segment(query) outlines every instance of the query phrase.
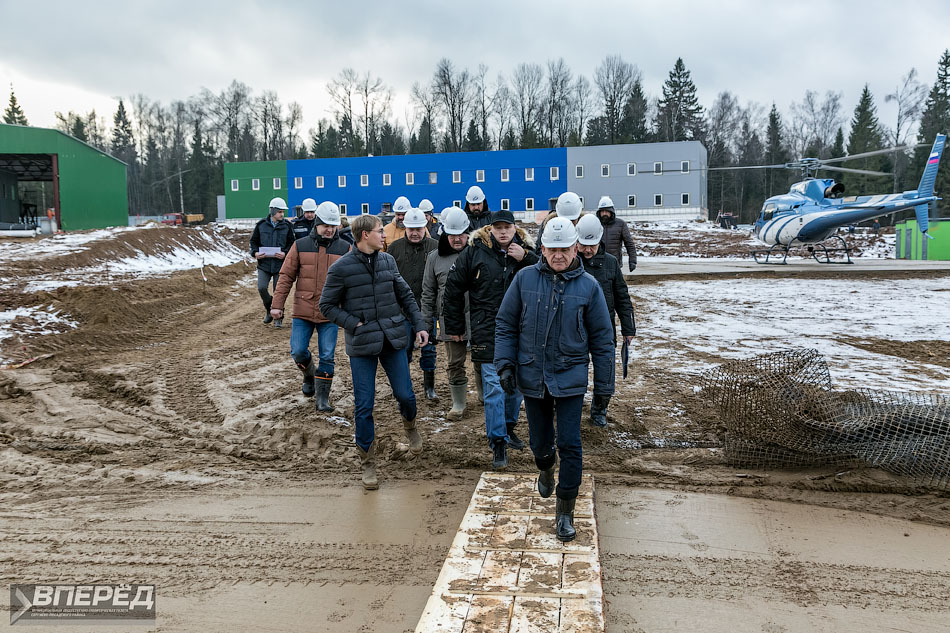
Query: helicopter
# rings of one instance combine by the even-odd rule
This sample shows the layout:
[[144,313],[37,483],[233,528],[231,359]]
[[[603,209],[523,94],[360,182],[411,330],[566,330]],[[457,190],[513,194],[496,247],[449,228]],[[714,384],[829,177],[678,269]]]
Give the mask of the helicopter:
[[[946,134],[937,134],[917,189],[893,194],[854,196],[845,197],[845,186],[832,179],[816,178],[818,170],[824,170],[873,175],[892,175],[881,172],[840,167],[831,164],[888,153],[905,148],[890,148],[830,159],[803,158],[789,163],[760,166],[709,168],[715,170],[780,168],[801,169],[803,180],[792,185],[788,193],[770,197],[764,203],[753,229],[754,236],[770,248],[754,249],[751,253],[756,263],[765,264],[777,263],[785,264],[790,249],[794,246],[805,246],[818,263],[853,263],[850,257],[851,249],[842,237],[834,234],[839,228],[911,208],[915,209],[918,229],[928,238],[929,210],[939,199],[934,193],[934,183],[946,140]],[[832,236],[841,241],[843,247],[827,247],[822,243]],[[773,254],[783,254],[781,263],[769,261]],[[847,260],[832,259],[833,254],[844,252]]]

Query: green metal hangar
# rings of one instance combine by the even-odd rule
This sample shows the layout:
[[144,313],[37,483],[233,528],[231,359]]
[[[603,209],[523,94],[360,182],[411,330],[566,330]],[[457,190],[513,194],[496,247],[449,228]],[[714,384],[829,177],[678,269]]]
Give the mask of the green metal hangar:
[[[126,164],[91,146],[57,130],[0,123],[0,225],[37,223],[47,217],[46,208],[52,208],[57,226],[60,230],[76,230],[128,225],[128,197]],[[51,183],[51,186],[36,187],[21,200],[22,183]]]

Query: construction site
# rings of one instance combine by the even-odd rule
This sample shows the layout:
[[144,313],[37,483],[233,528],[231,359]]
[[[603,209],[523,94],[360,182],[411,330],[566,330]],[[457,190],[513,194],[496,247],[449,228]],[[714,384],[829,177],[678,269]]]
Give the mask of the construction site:
[[[338,341],[332,412],[318,414],[300,389],[300,374],[289,355],[290,328],[265,327],[248,245],[250,232],[217,225],[103,229],[27,239],[0,239],[0,582],[142,583],[156,586],[157,619],[133,631],[306,631],[395,633],[436,631],[783,632],[950,631],[950,339],[946,321],[950,295],[950,262],[894,260],[894,233],[850,235],[856,264],[834,267],[798,258],[788,266],[758,267],[748,260],[749,232],[712,229],[708,222],[634,228],[641,261],[627,280],[638,324],[628,376],[617,380],[606,429],[582,423],[585,479],[577,505],[578,540],[562,545],[549,534],[554,511],[534,491],[537,472],[530,450],[510,451],[507,471],[492,474],[483,410],[471,386],[463,419],[450,421],[445,353],[438,349],[435,402],[420,397],[421,370],[411,365],[425,450],[417,457],[398,449],[403,427],[383,372],[377,378],[376,420],[380,490],[363,491],[354,439],[353,394],[342,335]],[[4,590],[0,600],[5,618],[12,601]],[[103,630],[72,623],[69,631]]]

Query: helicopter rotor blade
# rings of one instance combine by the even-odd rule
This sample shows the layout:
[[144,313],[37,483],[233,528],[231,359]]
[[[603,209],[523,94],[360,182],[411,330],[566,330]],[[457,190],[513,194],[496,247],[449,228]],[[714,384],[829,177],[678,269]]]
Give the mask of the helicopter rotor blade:
[[916,145],[896,146],[889,148],[856,154],[844,157],[840,157],[828,159],[821,159],[819,162],[823,164],[828,164],[837,163],[868,157],[879,155],[892,153],[900,151],[905,151],[928,145],[924,144],[918,144]]
[[830,166],[822,165],[817,168],[824,170],[867,175],[882,176],[893,176],[893,174],[884,172],[846,168],[835,166]]
[[786,164],[776,164],[774,165],[763,165],[743,166],[721,167],[715,167],[707,168],[707,171],[741,170],[748,169],[757,169],[780,168],[786,168]]

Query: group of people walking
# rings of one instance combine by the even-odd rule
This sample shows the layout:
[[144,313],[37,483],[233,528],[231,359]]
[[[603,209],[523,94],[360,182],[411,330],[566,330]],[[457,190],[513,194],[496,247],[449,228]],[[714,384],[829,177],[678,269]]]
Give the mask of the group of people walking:
[[[382,365],[397,402],[405,434],[404,450],[418,456],[424,447],[416,422],[417,406],[409,371],[415,349],[419,350],[425,398],[435,400],[436,343],[444,343],[452,405],[446,417],[459,420],[464,414],[469,386],[465,360],[470,349],[476,389],[484,410],[486,437],[496,470],[508,466],[508,449],[524,450],[525,444],[516,431],[523,403],[528,424],[530,448],[539,471],[538,491],[544,498],[556,493],[556,535],[562,542],[574,539],[573,510],[582,474],[581,413],[588,386],[588,367],[593,364],[594,383],[591,422],[606,427],[608,402],[614,391],[615,319],[619,314],[622,335],[628,343],[635,334],[633,309],[621,269],[621,241],[627,247],[631,272],[637,263],[627,224],[617,220],[610,198],[603,198],[597,213],[584,215],[577,194],[562,193],[551,216],[543,221],[538,245],[507,210],[490,212],[484,192],[475,185],[467,191],[465,208],[447,207],[436,221],[428,200],[414,207],[402,196],[393,203],[394,220],[384,227],[378,216],[360,215],[348,225],[352,242],[344,238],[339,207],[331,202],[302,201],[301,216],[292,225],[282,218],[288,207],[281,198],[272,199],[268,216],[258,222],[251,239],[251,252],[258,262],[258,287],[265,309],[265,322],[281,327],[285,303],[295,282],[290,354],[303,375],[302,393],[315,397],[316,410],[329,411],[338,328],[343,328],[353,384],[355,437],[365,489],[378,489],[374,410],[377,367]],[[316,364],[308,348],[315,331],[319,340]],[[608,253],[607,233],[616,234],[616,254]]]

